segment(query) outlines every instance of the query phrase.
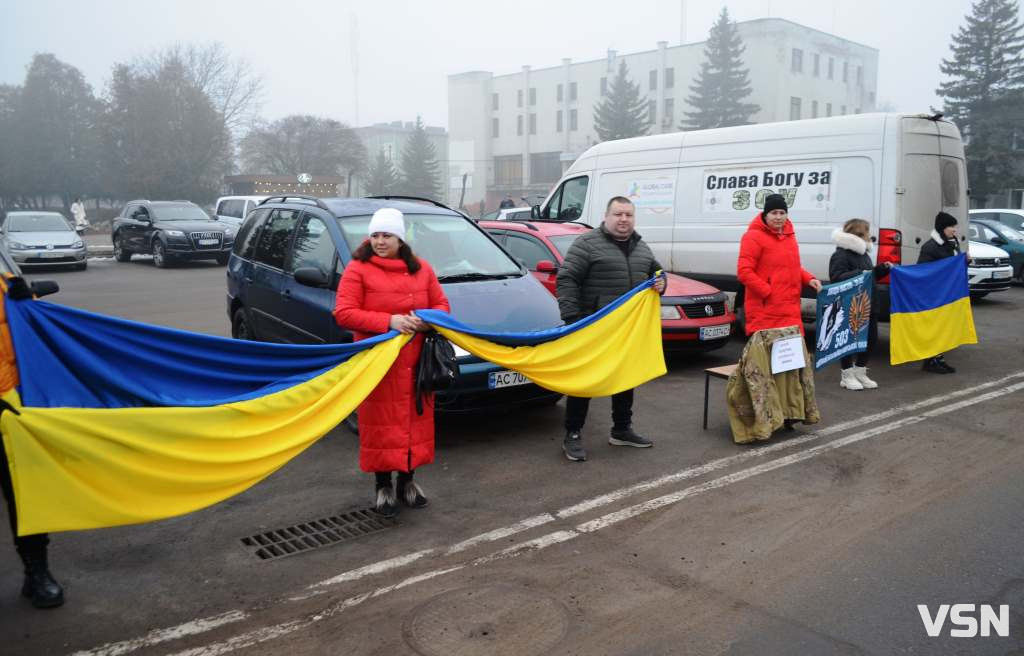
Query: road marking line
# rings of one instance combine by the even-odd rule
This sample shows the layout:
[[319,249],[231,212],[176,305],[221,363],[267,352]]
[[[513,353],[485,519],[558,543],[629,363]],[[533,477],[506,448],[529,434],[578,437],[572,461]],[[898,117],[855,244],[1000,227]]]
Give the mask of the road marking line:
[[[976,393],[1024,376],[1023,370],[989,382],[943,394],[823,428],[811,433],[769,445],[758,446],[742,453],[723,458],[585,500],[557,511],[553,514],[545,513],[470,538],[450,547],[446,553],[453,554],[483,543],[504,538],[549,522],[556,518],[568,518],[615,502],[644,491],[692,478],[801,445],[850,428],[886,419],[904,413]],[[179,637],[201,633],[228,623],[244,619],[249,615],[241,611],[233,611],[222,615],[189,622],[173,627],[153,631],[143,637],[106,645],[87,651],[76,652],[73,656],[117,656]],[[287,598],[287,601],[301,601],[326,592],[329,586],[356,581],[370,575],[381,574],[408,564],[435,553],[435,548],[381,561],[345,572],[308,586],[302,594]],[[956,407],[964,407],[978,401],[972,399]],[[885,430],[891,430],[893,425],[886,425]],[[229,617],[237,618],[224,621],[219,620]],[[561,535],[561,531],[548,535]]]

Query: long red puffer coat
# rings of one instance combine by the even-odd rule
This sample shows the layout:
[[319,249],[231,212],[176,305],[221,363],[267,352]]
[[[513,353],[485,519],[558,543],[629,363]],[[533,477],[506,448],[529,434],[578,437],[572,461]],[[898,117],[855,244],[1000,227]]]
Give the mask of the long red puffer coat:
[[744,310],[747,336],[759,330],[797,325],[803,333],[800,305],[801,289],[815,277],[801,266],[798,246],[792,223],[787,219],[781,234],[769,229],[759,213],[750,223],[747,231],[741,239],[737,273],[739,281],[745,286]]
[[[389,371],[374,390],[359,406],[358,417],[360,440],[360,468],[366,472],[409,471],[434,460],[434,427],[433,394],[424,400],[422,416],[417,414],[415,406],[414,374],[423,343],[423,334],[417,334],[402,350]],[[449,303],[430,265],[420,258],[421,269],[414,274],[410,274],[404,260],[373,256],[366,263],[355,259],[346,267],[337,291],[334,316],[339,326],[352,330],[356,341],[389,331],[390,315],[407,313],[419,309],[450,311]]]

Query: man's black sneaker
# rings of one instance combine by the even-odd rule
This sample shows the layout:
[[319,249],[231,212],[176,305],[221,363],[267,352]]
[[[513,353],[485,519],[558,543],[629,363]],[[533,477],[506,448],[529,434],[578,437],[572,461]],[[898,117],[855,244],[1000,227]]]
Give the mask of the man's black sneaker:
[[631,427],[623,430],[612,429],[609,440],[609,445],[622,446],[628,446],[642,448],[653,447],[653,442],[634,432]]
[[955,370],[948,365],[934,358],[930,358],[925,360],[922,367],[923,371],[939,374],[947,374],[954,373]]
[[563,450],[568,460],[575,461],[585,461],[587,457],[586,453],[582,446],[582,439],[580,431],[567,431],[563,443]]
[[956,369],[950,365],[940,356],[937,360],[938,365],[944,369],[945,369],[945,373],[951,374],[956,372]]

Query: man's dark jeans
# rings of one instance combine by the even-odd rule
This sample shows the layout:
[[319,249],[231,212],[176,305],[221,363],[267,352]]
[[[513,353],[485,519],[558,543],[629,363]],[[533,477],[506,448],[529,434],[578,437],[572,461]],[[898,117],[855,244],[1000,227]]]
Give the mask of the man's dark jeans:
[[[45,555],[49,539],[46,533],[17,537],[17,520],[13,489],[6,453],[1,442],[0,444],[0,487],[6,502],[12,535],[19,555],[33,557],[41,557]],[[0,442],[4,438],[0,437]]]
[[[629,389],[612,396],[612,411],[613,429],[622,430],[631,427],[632,410],[634,390]],[[566,396],[565,427],[567,431],[581,431],[585,422],[589,406],[590,398]]]

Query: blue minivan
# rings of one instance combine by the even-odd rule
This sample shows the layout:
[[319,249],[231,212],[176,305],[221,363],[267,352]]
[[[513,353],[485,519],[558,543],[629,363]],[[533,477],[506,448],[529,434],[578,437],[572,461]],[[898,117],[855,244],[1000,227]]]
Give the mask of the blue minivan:
[[[540,330],[562,325],[556,301],[519,262],[497,245],[490,236],[467,217],[439,203],[394,199],[278,196],[267,198],[248,215],[238,231],[227,267],[227,310],[234,338],[288,343],[313,344],[351,341],[352,335],[336,325],[332,314],[338,282],[356,247],[366,238],[371,214],[383,207],[397,208],[405,215],[407,240],[415,253],[430,262],[450,302],[453,317],[481,329],[504,332]],[[561,396],[457,348],[460,372],[457,385],[437,398],[437,410],[453,412],[556,402]]]

